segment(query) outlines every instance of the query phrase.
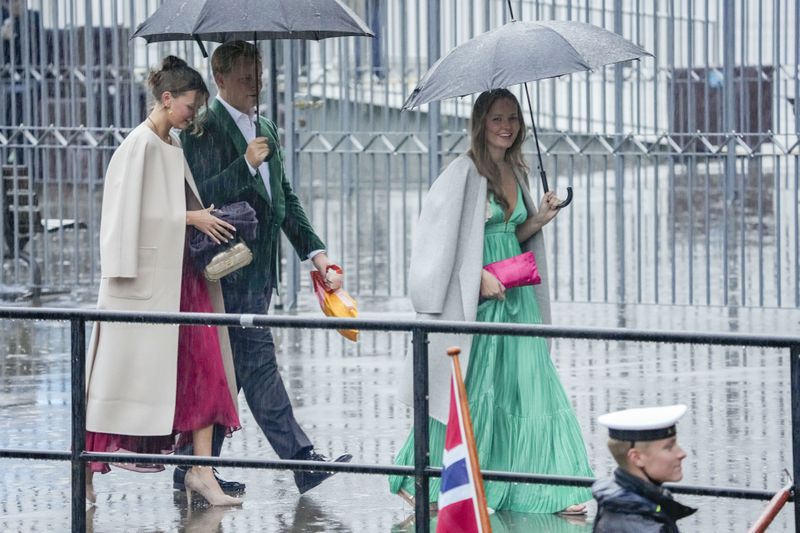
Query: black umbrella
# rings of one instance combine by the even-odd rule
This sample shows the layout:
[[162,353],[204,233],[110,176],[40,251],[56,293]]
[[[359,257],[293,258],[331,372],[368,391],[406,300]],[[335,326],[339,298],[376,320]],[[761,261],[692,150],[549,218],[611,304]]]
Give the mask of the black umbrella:
[[[130,38],[141,37],[149,43],[180,40],[194,40],[200,45],[203,55],[208,57],[202,41],[226,42],[232,40],[253,40],[256,45],[258,40],[292,39],[313,40],[346,36],[374,36],[374,34],[356,14],[339,0],[168,0],[137,28]],[[260,77],[256,66],[256,79]]]
[[[540,152],[536,127],[527,82],[595,69],[602,66],[640,58],[651,54],[617,34],[589,24],[575,21],[556,21],[524,22],[515,20],[510,0],[508,4],[512,21],[500,27],[480,35],[458,46],[437,61],[425,74],[404,104],[403,109],[408,109],[431,101],[462,96],[524,83],[537,152],[541,180],[545,193],[549,190]],[[566,200],[558,206],[566,207],[572,200],[572,189],[568,186]]]

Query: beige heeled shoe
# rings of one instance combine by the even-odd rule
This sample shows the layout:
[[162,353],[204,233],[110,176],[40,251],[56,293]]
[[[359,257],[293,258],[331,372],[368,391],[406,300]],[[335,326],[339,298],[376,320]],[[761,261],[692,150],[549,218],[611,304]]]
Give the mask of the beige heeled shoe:
[[[192,492],[198,492],[211,506],[237,506],[242,505],[243,501],[242,499],[230,496],[225,494],[216,482],[211,474],[211,479],[213,484],[203,479],[196,471],[195,466],[187,471],[184,482],[186,488],[188,504],[191,506],[192,500]],[[206,469],[211,472],[211,469],[206,467],[200,467]]]

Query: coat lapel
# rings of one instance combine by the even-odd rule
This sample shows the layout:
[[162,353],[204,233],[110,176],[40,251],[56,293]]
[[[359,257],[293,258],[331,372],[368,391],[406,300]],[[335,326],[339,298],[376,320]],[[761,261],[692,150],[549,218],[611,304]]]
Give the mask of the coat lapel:
[[[549,273],[547,265],[547,259],[543,231],[541,230],[523,243],[520,243],[522,251],[532,251],[535,257],[538,270],[543,282],[534,286],[534,290],[539,306],[540,313],[543,324],[551,323],[550,297],[549,290]],[[517,170],[515,174],[522,190],[523,198],[529,217],[534,215],[539,211],[533,199],[527,182],[528,178],[524,172]],[[548,346],[552,343],[552,338],[547,338]]]
[[[247,147],[247,143],[244,137],[228,111],[216,97],[210,106],[210,110],[214,115],[217,122],[221,127],[226,136],[233,141],[237,154],[245,154]],[[270,199],[259,173],[259,179],[256,181],[255,188],[260,195],[269,203]],[[273,170],[270,168],[271,174]]]
[[[282,180],[282,162],[280,157],[276,155],[269,160],[271,199],[271,205],[276,215],[276,219],[283,220],[284,212],[285,201]],[[262,134],[271,140],[276,150],[278,149],[279,143],[278,135],[273,126],[265,118],[259,117]]]
[[460,232],[458,247],[465,249],[464,260],[459,272],[459,278],[461,289],[461,298],[465,321],[476,321],[480,286],[480,274],[483,263],[483,247],[487,190],[487,180],[478,174],[474,165],[470,163],[466,181],[466,191],[462,211],[464,215],[463,224],[466,231]]

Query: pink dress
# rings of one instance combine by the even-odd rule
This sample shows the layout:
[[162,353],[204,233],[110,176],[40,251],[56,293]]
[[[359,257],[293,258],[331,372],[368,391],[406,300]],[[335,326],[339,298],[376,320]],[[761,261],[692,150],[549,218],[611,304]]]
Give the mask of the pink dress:
[[[192,442],[192,431],[214,424],[224,425],[229,433],[240,428],[240,422],[229,390],[218,339],[217,328],[201,325],[183,326],[179,327],[176,401],[172,434],[160,436],[139,436],[86,432],[86,450],[94,452],[171,453],[175,448],[177,435],[179,447]],[[196,272],[189,259],[188,253],[184,253],[180,308],[180,312],[214,312],[203,276]],[[115,465],[123,468],[144,472],[154,472],[164,470],[163,465],[129,464]],[[110,470],[107,463],[91,462],[91,471],[104,473]]]

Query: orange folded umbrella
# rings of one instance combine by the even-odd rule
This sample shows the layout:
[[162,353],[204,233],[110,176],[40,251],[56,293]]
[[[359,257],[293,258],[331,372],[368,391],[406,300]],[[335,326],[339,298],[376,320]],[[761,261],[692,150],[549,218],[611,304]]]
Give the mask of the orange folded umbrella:
[[[318,270],[312,270],[311,277],[314,291],[319,301],[321,309],[326,316],[341,318],[356,318],[358,313],[356,301],[345,291],[341,288],[333,290],[328,288],[322,275]],[[338,330],[340,334],[349,340],[357,343],[359,331],[352,329]],[[342,269],[336,265],[332,265],[328,268],[342,274]]]

